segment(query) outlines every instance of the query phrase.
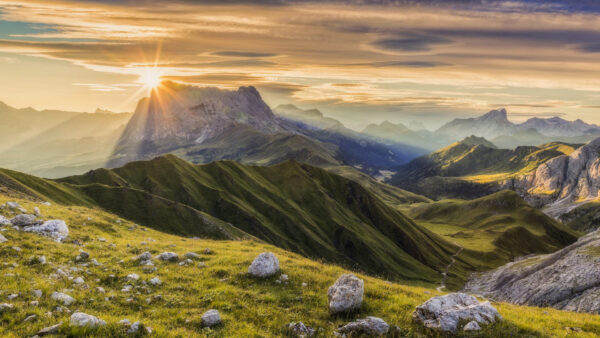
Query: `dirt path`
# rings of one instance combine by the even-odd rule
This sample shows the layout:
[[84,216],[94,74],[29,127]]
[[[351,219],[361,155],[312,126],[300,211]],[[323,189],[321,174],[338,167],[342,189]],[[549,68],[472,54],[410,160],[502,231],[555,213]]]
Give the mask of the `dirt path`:
[[463,251],[463,247],[460,247],[458,251],[454,254],[451,256],[451,260],[450,264],[446,267],[445,271],[442,273],[443,277],[440,286],[435,289],[440,292],[444,289],[446,288],[446,284],[447,276],[449,270],[456,261],[455,257],[456,257]]

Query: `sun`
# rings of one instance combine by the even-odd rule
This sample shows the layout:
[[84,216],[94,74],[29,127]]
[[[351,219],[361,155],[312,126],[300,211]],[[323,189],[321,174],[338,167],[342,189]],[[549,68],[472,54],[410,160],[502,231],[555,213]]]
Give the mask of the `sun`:
[[153,89],[160,85],[162,78],[161,80],[162,73],[159,69],[155,68],[148,68],[144,69],[138,80],[138,82],[142,84],[145,88],[152,89]]

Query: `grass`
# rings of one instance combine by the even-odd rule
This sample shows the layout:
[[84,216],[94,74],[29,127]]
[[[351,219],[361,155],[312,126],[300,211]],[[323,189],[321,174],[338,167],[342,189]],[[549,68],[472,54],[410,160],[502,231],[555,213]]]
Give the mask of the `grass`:
[[[318,330],[318,337],[329,337],[336,328],[350,320],[371,315],[380,317],[400,330],[398,336],[417,337],[434,337],[442,335],[424,329],[412,321],[411,313],[417,305],[440,293],[428,288],[403,285],[359,274],[365,281],[365,294],[363,306],[360,312],[345,316],[331,316],[327,309],[327,289],[341,274],[349,272],[337,266],[307,259],[299,255],[257,241],[217,241],[186,238],[136,226],[135,230],[129,230],[134,224],[126,221],[116,222],[117,216],[95,208],[39,205],[28,200],[18,200],[28,211],[38,205],[45,218],[65,219],[70,229],[69,243],[58,243],[37,235],[9,229],[1,233],[10,241],[0,244],[1,272],[0,300],[15,305],[14,311],[0,314],[0,336],[7,337],[31,336],[44,327],[67,321],[71,314],[52,311],[59,304],[49,298],[51,292],[65,290],[78,301],[68,309],[95,315],[106,321],[108,326],[97,331],[86,332],[89,336],[110,337],[126,336],[125,329],[117,323],[122,319],[137,320],[153,328],[157,337],[262,337],[285,336],[284,325],[293,321],[302,321]],[[594,337],[600,330],[600,316],[565,312],[552,309],[526,307],[500,303],[493,303],[505,319],[502,323],[485,327],[480,335],[488,337]],[[188,252],[198,252],[207,267],[201,268],[195,264],[185,267],[172,263],[155,262],[158,271],[150,273],[130,260],[144,250],[155,254],[165,251],[176,251],[180,256]],[[289,274],[290,284],[277,284],[274,279],[258,280],[247,276],[246,269],[257,254],[272,250],[279,258],[283,273]],[[66,278],[55,279],[50,276],[59,266],[64,270],[79,266],[73,261],[79,249],[85,250],[103,265],[84,267],[70,275],[84,278],[86,287],[75,286]],[[224,323],[212,329],[202,328],[200,317],[207,310],[213,308],[220,311]],[[138,273],[142,279],[134,284],[134,292],[124,293],[120,291],[129,273]],[[47,265],[27,265],[31,255],[46,255]],[[36,308],[28,303],[34,299],[30,292],[40,288],[43,293]],[[164,282],[160,287],[147,286],[142,283],[156,276]],[[60,331],[65,335],[74,333],[65,323]],[[37,319],[24,323],[24,318],[36,313]],[[15,293],[20,294],[15,300],[7,301],[6,296]],[[13,199],[0,194],[0,204]],[[95,292],[98,285],[106,290],[106,295]],[[204,248],[210,248],[213,254],[203,254]],[[72,244],[71,240],[78,240],[83,246]],[[575,332],[568,328],[580,328],[582,332]],[[13,246],[21,247],[21,252],[14,251]]]

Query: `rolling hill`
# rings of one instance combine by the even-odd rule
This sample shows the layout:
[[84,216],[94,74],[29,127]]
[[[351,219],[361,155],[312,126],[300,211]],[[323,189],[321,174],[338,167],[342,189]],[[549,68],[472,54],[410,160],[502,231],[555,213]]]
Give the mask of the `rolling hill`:
[[[93,170],[84,175],[51,181],[9,171],[2,171],[7,181],[13,182],[11,190],[70,205],[94,205],[141,224],[173,233],[214,238],[236,238],[248,235],[309,257],[315,257],[393,279],[437,283],[441,277],[439,273],[450,261],[449,256],[457,250],[455,246],[421,227],[358,183],[319,168],[293,161],[288,161],[272,166],[249,166],[230,161],[220,161],[205,165],[195,165],[171,155],[148,161],[130,163],[121,168]],[[386,193],[391,196],[396,189],[390,188]],[[413,195],[406,194],[403,198],[417,198]],[[371,185],[384,185],[370,180]]]

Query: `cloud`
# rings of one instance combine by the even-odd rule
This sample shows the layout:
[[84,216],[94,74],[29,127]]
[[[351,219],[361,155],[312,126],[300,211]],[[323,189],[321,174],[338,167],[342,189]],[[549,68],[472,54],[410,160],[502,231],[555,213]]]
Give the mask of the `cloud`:
[[375,46],[386,50],[397,51],[417,52],[418,51],[430,51],[434,46],[442,44],[447,44],[452,42],[452,40],[438,36],[428,35],[417,33],[406,33],[399,37],[388,38],[384,38],[376,40],[372,43]]
[[259,52],[236,51],[218,51],[220,52],[215,52],[211,54],[219,56],[236,57],[255,58],[266,57],[272,57],[278,55],[273,53]]

